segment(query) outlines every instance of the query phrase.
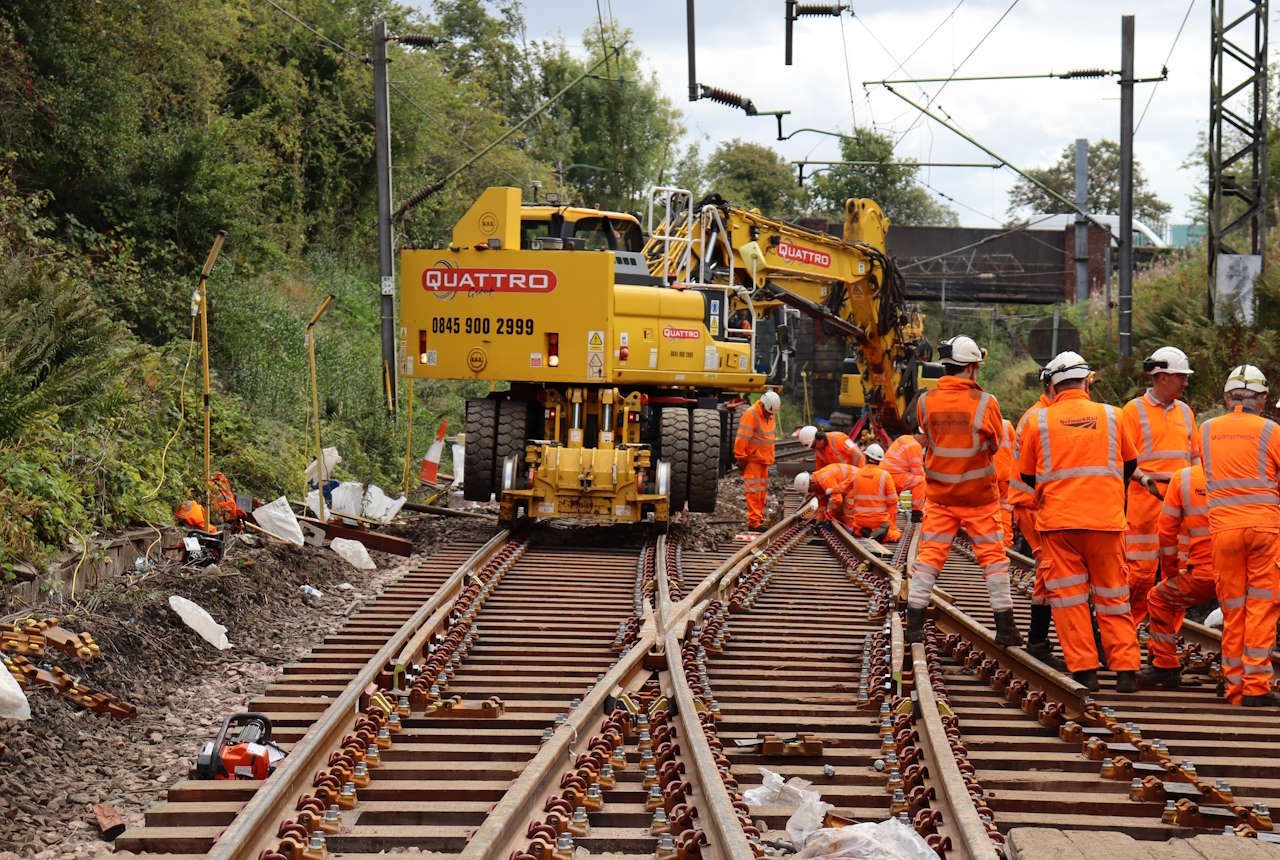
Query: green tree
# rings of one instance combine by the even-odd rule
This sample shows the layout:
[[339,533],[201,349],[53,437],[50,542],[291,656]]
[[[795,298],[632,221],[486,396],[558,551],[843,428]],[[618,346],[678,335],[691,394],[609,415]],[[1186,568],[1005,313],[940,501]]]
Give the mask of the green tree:
[[773,148],[737,139],[733,139],[718,146],[709,157],[703,169],[705,191],[717,193],[732,203],[747,208],[758,208],[766,217],[793,218],[802,212],[804,197],[787,162]]
[[811,180],[810,194],[816,210],[832,220],[843,221],[845,200],[852,198],[870,198],[879,204],[894,225],[954,225],[958,223],[957,215],[951,208],[934,200],[916,180],[920,167],[911,161],[895,159],[892,139],[887,135],[865,128],[857,128],[852,135],[841,138],[841,160],[849,162],[875,162],[837,165]]
[[[581,201],[622,211],[639,207],[644,190],[671,169],[676,157],[676,143],[684,131],[680,113],[662,93],[656,76],[642,69],[643,56],[631,42],[629,30],[605,28],[604,40],[611,58],[566,94],[549,112],[531,136],[530,152],[543,161],[558,164],[562,183],[572,186]],[[541,68],[541,98],[553,95],[606,55],[599,28],[586,29],[583,40],[589,51],[584,60],[571,55],[563,42],[538,45],[538,62]]]
[[[1090,143],[1088,150],[1088,189],[1089,211],[1102,214],[1119,214],[1119,145],[1113,140],[1103,140],[1097,143]],[[1012,218],[1028,213],[1054,213],[1067,211],[1067,206],[1027,180],[1020,178],[1009,192],[1008,214]],[[1173,208],[1148,187],[1139,162],[1135,158],[1133,166],[1133,204],[1135,217],[1153,227],[1162,226]],[[1058,161],[1050,167],[1027,170],[1028,174],[1069,200],[1074,200],[1074,144],[1065,147]]]

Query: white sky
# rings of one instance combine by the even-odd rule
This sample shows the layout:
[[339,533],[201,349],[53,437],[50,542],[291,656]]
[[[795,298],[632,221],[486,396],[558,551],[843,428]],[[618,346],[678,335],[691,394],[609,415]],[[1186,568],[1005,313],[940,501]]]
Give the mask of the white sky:
[[[920,115],[880,87],[863,88],[860,82],[888,77],[946,77],[996,21],[1012,0],[852,0],[856,17],[801,19],[795,30],[795,65],[784,66],[783,0],[697,0],[698,80],[744,94],[760,109],[790,109],[784,132],[807,126],[848,132],[854,121],[901,133]],[[1121,4],[1099,0],[1021,0],[961,70],[960,75],[1041,73],[1088,67],[1119,68],[1121,14],[1136,14],[1136,76],[1158,76],[1189,0],[1126,0]],[[1119,86],[1110,79],[1070,81],[952,82],[935,103],[969,133],[1020,167],[1047,166],[1074,138],[1119,138]],[[738,137],[775,147],[787,159],[839,159],[838,140],[808,133],[778,143],[773,117],[755,117],[706,101],[688,103],[684,3],[679,0],[599,0],[604,11],[630,30],[668,97],[683,111],[690,140],[702,140],[704,154],[722,140]],[[1190,196],[1203,178],[1180,167],[1208,123],[1209,0],[1197,0],[1169,63],[1169,80],[1160,84],[1136,137],[1135,153],[1156,193],[1174,207],[1170,223],[1186,221]],[[985,227],[1005,220],[1007,191],[1016,177],[1010,170],[938,168],[920,171],[927,183],[959,202],[951,204],[965,225]],[[582,52],[582,32],[596,22],[596,0],[525,0],[529,38],[564,38],[571,49]],[[897,155],[924,161],[989,161],[981,151],[925,117],[898,144]],[[899,71],[894,70],[959,3],[959,9]],[[1145,106],[1152,84],[1138,85],[1134,121]],[[842,31],[855,93],[851,113]],[[924,99],[919,88],[909,84],[899,89],[918,103]]]

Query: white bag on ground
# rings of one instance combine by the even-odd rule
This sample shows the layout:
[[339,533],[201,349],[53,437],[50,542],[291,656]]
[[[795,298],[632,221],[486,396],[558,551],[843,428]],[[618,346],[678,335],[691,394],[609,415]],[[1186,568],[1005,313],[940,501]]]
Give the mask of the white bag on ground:
[[809,835],[821,829],[826,813],[834,809],[833,805],[820,800],[820,794],[815,796],[805,799],[787,821],[785,827],[788,837],[793,845],[804,845]]
[[287,497],[281,496],[275,500],[254,510],[252,516],[259,526],[274,535],[298,546],[304,546],[304,539],[301,527],[289,504]]
[[364,503],[364,486],[358,482],[342,482],[331,491],[329,507],[332,513],[348,517],[361,517]]
[[914,829],[904,825],[894,818],[881,822],[863,822],[848,827],[820,829],[808,835],[801,853],[795,854],[795,860],[936,860],[937,855]]
[[335,537],[330,542],[330,547],[341,557],[359,570],[374,570],[376,567],[363,544],[359,541]]
[[7,668],[0,664],[0,718],[8,719],[27,720],[31,718],[31,713],[29,703],[22,689]]
[[364,495],[363,508],[363,516],[367,519],[382,523],[388,522],[394,518],[406,502],[406,498],[402,495],[395,499],[389,498],[381,488],[371,484]]
[[[324,474],[327,481],[331,478],[334,469],[338,463],[343,462],[336,447],[327,447],[323,449],[324,465]],[[312,460],[305,473],[305,476],[308,482],[318,483],[316,476],[316,461]]]
[[453,443],[452,447],[453,486],[459,486],[463,485],[464,475],[465,448],[463,444]]
[[192,601],[177,595],[172,595],[169,599],[170,608],[177,613],[187,625],[218,650],[225,650],[232,647],[226,635],[226,627],[218,623],[200,606]]

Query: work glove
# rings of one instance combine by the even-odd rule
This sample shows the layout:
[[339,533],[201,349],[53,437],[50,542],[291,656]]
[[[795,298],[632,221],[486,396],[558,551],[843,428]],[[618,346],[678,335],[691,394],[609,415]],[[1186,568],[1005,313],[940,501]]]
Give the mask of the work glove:
[[748,462],[746,459],[737,459],[736,462],[737,467],[740,472],[744,471],[746,466]]
[[1158,498],[1164,498],[1156,481],[1151,475],[1144,474],[1139,477],[1139,484],[1152,495]]

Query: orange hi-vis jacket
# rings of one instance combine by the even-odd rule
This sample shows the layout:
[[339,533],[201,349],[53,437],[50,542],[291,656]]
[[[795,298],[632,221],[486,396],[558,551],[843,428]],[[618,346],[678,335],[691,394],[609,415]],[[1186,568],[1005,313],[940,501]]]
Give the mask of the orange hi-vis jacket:
[[1021,471],[1019,466],[1025,433],[1035,431],[1034,415],[1037,411],[1049,405],[1050,401],[1047,393],[1042,393],[1038,401],[1023,414],[1016,427],[1014,435],[1013,472],[1009,482],[1009,489],[1006,500],[1011,506],[1035,507],[1035,490],[1024,482],[1020,476]]
[[1150,390],[1125,404],[1122,413],[1122,429],[1138,448],[1137,464],[1140,471],[1161,482],[1168,481],[1176,471],[1194,464],[1200,457],[1201,444],[1197,435],[1194,414],[1188,405],[1179,399],[1165,405],[1159,404]]
[[865,461],[865,456],[850,436],[842,432],[835,431],[825,433],[826,443],[820,450],[815,444],[815,469],[820,469],[825,466],[835,463],[844,463],[855,466],[861,466]]
[[1212,548],[1209,528],[1206,480],[1202,466],[1196,465],[1175,472],[1166,491],[1159,519],[1160,566],[1164,578],[1168,579],[1177,574],[1181,557],[1189,567],[1208,569],[1212,566]]
[[971,380],[954,376],[945,376],[939,380],[938,387],[919,395],[917,409],[918,425],[926,436],[924,468],[928,498],[931,504],[960,507],[976,507],[1000,501],[999,490],[993,458],[1003,436],[1003,419],[996,399]]
[[734,446],[734,458],[739,461],[744,460],[768,465],[774,463],[774,415],[765,412],[758,401],[741,415]]
[[912,490],[916,487],[924,484],[924,460],[923,449],[913,436],[908,434],[894,439],[887,450],[883,461],[882,466],[890,475],[900,491]]
[[1007,500],[1008,489],[1014,470],[1014,463],[1013,454],[1015,446],[1014,435],[1015,431],[1011,422],[1007,419],[1002,419],[1002,432],[999,443],[999,447],[992,459],[996,469],[998,485],[1000,489],[1002,506],[1008,509],[1010,505]]
[[1280,528],[1280,429],[1274,422],[1236,407],[1233,412],[1204,422],[1201,429],[1210,530],[1213,534],[1239,528],[1272,529]]
[[897,488],[890,474],[878,465],[867,464],[857,468],[854,478],[851,507],[846,497],[846,510],[851,513],[854,525],[861,527],[875,528],[886,522],[892,526],[896,517],[898,498]]
[[819,502],[819,512],[828,520],[850,521],[845,510],[852,512],[852,505],[848,504],[854,494],[854,482],[858,468],[844,463],[835,463],[817,470],[811,476],[811,492],[815,492]]
[[1124,462],[1136,458],[1132,443],[1119,427],[1119,411],[1111,406],[1093,402],[1083,389],[1069,389],[1058,394],[1049,406],[1037,411],[1021,452],[1019,467],[1022,474],[1034,475],[1036,480],[1037,528],[1042,533],[1055,530],[1126,531]]

